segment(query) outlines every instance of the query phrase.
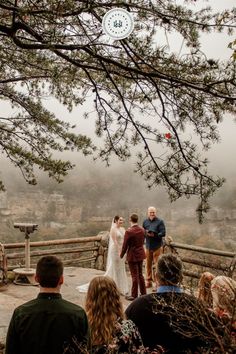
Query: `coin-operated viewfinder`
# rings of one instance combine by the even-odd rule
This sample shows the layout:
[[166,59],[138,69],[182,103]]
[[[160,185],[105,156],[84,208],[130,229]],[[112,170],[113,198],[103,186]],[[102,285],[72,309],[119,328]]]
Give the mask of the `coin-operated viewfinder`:
[[35,281],[35,269],[30,268],[30,237],[29,235],[34,232],[38,228],[38,224],[30,223],[14,223],[14,228],[16,228],[23,232],[25,236],[25,268],[20,268],[14,269],[15,274],[15,278],[14,283],[20,285],[38,285]]

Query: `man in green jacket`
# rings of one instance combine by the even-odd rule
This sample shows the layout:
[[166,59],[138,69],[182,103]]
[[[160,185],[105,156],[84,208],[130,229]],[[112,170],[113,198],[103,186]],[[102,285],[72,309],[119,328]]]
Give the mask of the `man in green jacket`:
[[34,299],[16,308],[11,319],[7,335],[5,354],[58,354],[69,353],[75,346],[78,353],[86,353],[89,340],[89,331],[87,317],[85,311],[79,306],[63,299],[60,293],[60,289],[63,282],[63,264],[56,256],[45,256],[40,259],[37,265],[35,278],[40,287],[40,291],[36,299]]

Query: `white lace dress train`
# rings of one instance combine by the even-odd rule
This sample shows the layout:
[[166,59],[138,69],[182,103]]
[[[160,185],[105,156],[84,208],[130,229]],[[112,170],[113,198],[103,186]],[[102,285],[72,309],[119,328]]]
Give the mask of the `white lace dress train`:
[[116,231],[116,243],[115,243],[110,236],[108,252],[107,265],[106,271],[104,275],[108,276],[114,280],[121,294],[125,295],[127,294],[129,290],[128,285],[128,280],[125,267],[125,258],[121,259],[120,256],[121,249],[123,244],[124,236],[125,231],[124,228],[117,228]]
[[[110,232],[108,251],[106,271],[104,276],[108,276],[114,280],[120,292],[124,295],[128,294],[129,289],[128,284],[128,280],[125,267],[125,259],[120,259],[120,253],[123,243],[125,230],[122,226],[122,228],[113,228],[113,239]],[[90,282],[76,287],[77,290],[82,293],[87,293]]]

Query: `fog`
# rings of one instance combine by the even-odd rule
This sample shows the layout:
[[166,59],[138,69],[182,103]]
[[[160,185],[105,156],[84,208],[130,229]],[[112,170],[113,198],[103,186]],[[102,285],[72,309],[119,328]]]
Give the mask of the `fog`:
[[[54,191],[58,191],[63,194],[77,195],[79,204],[79,192],[84,193],[85,199],[87,191],[88,198],[96,210],[96,214],[99,213],[98,205],[104,204],[104,200],[110,200],[113,205],[112,212],[117,209],[117,213],[125,208],[129,210],[140,208],[143,212],[150,205],[154,205],[159,209],[161,215],[163,210],[172,209],[187,208],[191,207],[196,208],[197,202],[196,197],[189,200],[184,198],[174,203],[170,204],[167,194],[163,188],[156,187],[155,189],[150,191],[141,177],[133,172],[135,168],[133,158],[126,162],[122,163],[116,159],[112,159],[111,167],[107,168],[101,161],[94,161],[92,157],[83,157],[80,153],[64,153],[62,158],[71,160],[75,165],[74,171],[70,171],[63,184],[58,185],[53,181],[48,178],[46,174],[38,173],[38,184],[36,187],[27,185],[19,171],[11,165],[5,157],[1,156],[0,176],[6,186],[8,195],[16,194],[19,192],[28,192],[40,189],[50,192]],[[218,207],[231,208],[236,198],[235,184],[236,180],[236,165],[234,161],[236,146],[235,132],[236,124],[233,118],[229,116],[225,116],[224,121],[218,124],[221,138],[220,143],[214,145],[207,155],[210,161],[209,170],[215,174],[226,178],[226,182],[223,186],[210,201],[213,208]],[[82,107],[76,108],[71,112],[69,112],[53,98],[48,98],[45,102],[45,106],[55,113],[60,119],[64,119],[72,123],[77,123],[77,132],[91,136],[94,142],[99,144],[99,140],[94,133],[94,121],[91,117],[87,120],[83,120],[83,113],[87,111],[92,111],[92,100],[88,100]],[[207,36],[202,37],[203,45],[203,49],[209,57],[220,57],[227,60],[233,52],[227,48],[229,42],[234,39],[224,34],[215,34],[215,40],[209,40]],[[235,6],[235,0],[213,0],[208,2],[218,10]],[[174,37],[168,37],[168,45],[172,46],[176,46],[176,50],[181,54],[182,46]],[[107,195],[102,198],[99,192],[103,191],[106,194],[106,190],[105,186],[111,184],[113,188],[107,188]],[[94,184],[95,187],[93,196],[91,190],[85,189]],[[200,6],[200,4],[209,4],[205,1],[198,1],[195,6]],[[7,111],[7,107],[3,104],[1,109]]]
[[[168,195],[163,187],[155,187],[149,191],[147,184],[140,175],[134,172],[135,168],[135,164],[132,158],[125,162],[121,162],[114,158],[113,159],[110,167],[99,160],[94,161],[92,156],[85,157],[78,153],[68,153],[63,153],[63,159],[68,159],[73,162],[75,166],[64,179],[63,183],[59,184],[47,176],[47,174],[42,172],[37,172],[38,186],[31,186],[26,183],[19,170],[12,166],[7,159],[1,159],[1,170],[0,177],[3,181],[6,187],[8,195],[20,192],[29,192],[42,189],[49,192],[56,191],[66,195],[76,194],[79,200],[79,191],[85,189],[88,184],[94,184],[95,189],[99,189],[99,185],[104,184],[112,184],[112,189],[108,191],[114,206],[113,210],[117,209],[117,213],[120,208],[119,204],[124,204],[130,209],[139,207],[142,209],[154,204],[160,210],[164,207],[173,209],[183,207],[196,209],[198,202],[196,197],[187,200],[185,197],[181,198],[176,202],[170,203]],[[224,184],[210,201],[212,208],[224,206],[230,208],[234,200],[236,200],[236,166],[234,159],[236,143],[234,137],[235,133],[235,123],[228,121],[228,124],[222,123],[221,129],[221,142],[213,147],[208,155],[209,159],[209,169],[211,173],[227,179]],[[96,192],[91,200],[95,206],[100,204],[100,199],[96,200]]]

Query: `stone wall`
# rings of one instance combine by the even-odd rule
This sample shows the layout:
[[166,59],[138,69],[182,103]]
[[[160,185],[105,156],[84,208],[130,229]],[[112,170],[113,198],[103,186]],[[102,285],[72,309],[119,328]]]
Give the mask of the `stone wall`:
[[107,232],[101,232],[100,234],[102,235],[101,242],[99,242],[99,247],[97,253],[97,257],[95,263],[95,269],[102,270],[106,270],[107,256],[108,251],[109,233]]

